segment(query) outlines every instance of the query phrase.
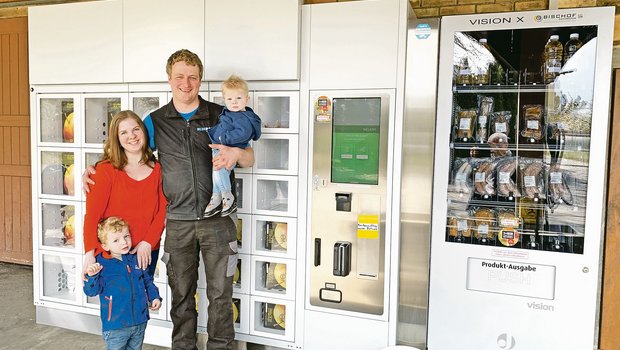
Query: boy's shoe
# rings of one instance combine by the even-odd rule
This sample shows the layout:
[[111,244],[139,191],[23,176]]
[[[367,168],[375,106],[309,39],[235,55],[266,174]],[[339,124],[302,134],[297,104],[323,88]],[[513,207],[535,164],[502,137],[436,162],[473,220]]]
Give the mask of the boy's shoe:
[[222,211],[222,199],[220,195],[218,194],[213,194],[211,199],[205,210],[205,212],[203,216],[204,218],[208,218],[212,217],[216,215]]
[[234,198],[228,198],[224,197],[222,201],[222,206],[220,216],[224,217],[227,216],[232,213],[236,212],[237,208],[236,200]]

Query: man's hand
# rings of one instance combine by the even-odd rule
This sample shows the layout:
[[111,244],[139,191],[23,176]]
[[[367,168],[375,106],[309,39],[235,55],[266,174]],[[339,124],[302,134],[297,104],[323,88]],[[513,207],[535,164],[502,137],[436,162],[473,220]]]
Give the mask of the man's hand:
[[87,275],[92,277],[93,276],[100,272],[103,268],[99,263],[93,263],[95,264],[90,264],[86,269],[86,273]]
[[82,188],[84,192],[85,193],[89,193],[90,189],[89,185],[94,185],[95,183],[94,181],[90,179],[91,175],[96,173],[95,167],[91,165],[89,165],[85,170],[82,176]]
[[161,301],[159,299],[155,299],[151,304],[149,307],[150,310],[154,311],[158,310],[161,306]]
[[218,170],[224,167],[229,170],[238,163],[242,167],[249,167],[253,166],[254,162],[254,153],[252,148],[250,147],[243,149],[236,147],[230,147],[225,145],[219,144],[211,144],[208,146],[219,150],[219,154],[212,159],[214,170]]
[[151,244],[145,241],[140,241],[129,253],[137,255],[138,265],[140,269],[146,270],[148,266],[151,262],[151,253],[152,249]]

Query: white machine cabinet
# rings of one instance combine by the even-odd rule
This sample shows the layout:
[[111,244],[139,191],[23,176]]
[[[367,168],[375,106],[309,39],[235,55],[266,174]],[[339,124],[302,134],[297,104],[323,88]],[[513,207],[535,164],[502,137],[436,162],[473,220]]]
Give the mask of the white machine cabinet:
[[[269,1],[237,0],[224,1],[214,0],[205,0],[204,24],[205,72],[205,80],[223,81],[232,73],[242,76],[245,80],[299,80],[299,60],[300,0],[273,0]],[[235,25],[231,25],[231,14],[235,19]]]
[[[124,0],[123,5],[123,77],[125,82],[158,82],[167,80],[165,64],[169,56],[174,52],[182,48],[187,49],[195,53],[204,61],[204,16],[205,0],[187,0],[183,1],[165,0]],[[206,65],[207,70],[211,69]]]
[[109,0],[49,6],[33,6],[29,9],[29,75],[31,84],[111,83],[123,82],[123,0]]
[[[77,316],[81,319],[78,330],[100,333],[98,297],[87,297],[82,293],[81,280],[83,249],[83,219],[86,199],[82,192],[79,177],[87,166],[95,164],[101,157],[111,118],[119,111],[130,108],[143,117],[151,111],[168,103],[171,97],[166,84],[135,84],[34,86],[31,98],[32,111],[33,159],[33,209],[36,214],[33,224],[34,231],[35,301],[38,322],[69,327],[61,319]],[[298,106],[299,92],[294,90],[295,84],[287,83],[282,86],[264,82],[258,88],[266,87],[266,97],[261,100],[261,109],[270,116],[266,120],[280,121],[274,128],[263,128],[263,139],[255,143],[258,167],[238,170],[236,188],[238,200],[238,225],[239,259],[233,283],[233,305],[237,338],[245,341],[282,347],[295,347],[295,313],[297,294],[297,245],[305,241],[297,238],[298,158]],[[167,282],[165,263],[159,262],[154,280],[165,300],[161,310],[152,313],[145,342],[165,346],[170,346],[171,319],[169,315],[171,294]],[[206,333],[207,317],[206,280],[201,267],[198,282],[197,306],[199,314],[199,332]],[[217,96],[217,92],[205,90],[203,96]]]
[[597,8],[450,17],[442,19],[435,158],[428,330],[428,348],[432,350],[467,349],[597,349],[597,322],[604,215],[606,164],[614,8]]

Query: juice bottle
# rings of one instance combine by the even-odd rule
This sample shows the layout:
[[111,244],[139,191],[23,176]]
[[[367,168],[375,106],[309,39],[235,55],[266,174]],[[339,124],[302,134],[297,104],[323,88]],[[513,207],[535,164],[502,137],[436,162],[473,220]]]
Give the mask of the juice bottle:
[[562,64],[563,45],[559,41],[559,35],[550,35],[549,42],[545,45],[544,52],[545,61],[544,66],[544,77],[545,83],[552,83],[559,74],[561,70]]
[[458,68],[458,71],[456,79],[456,83],[465,85],[467,84],[471,84],[471,71],[467,57],[464,57],[461,61],[461,62]]
[[[489,65],[480,70],[481,71],[477,73],[476,79],[478,84],[482,84],[485,85],[489,83]],[[490,53],[491,53],[490,47],[487,42],[487,38],[483,38],[479,39],[479,44]]]
[[582,43],[579,38],[579,34],[577,33],[573,33],[571,34],[570,35],[570,39],[566,44],[564,47],[564,63],[565,63],[574,55],[576,51],[580,49],[582,45]]

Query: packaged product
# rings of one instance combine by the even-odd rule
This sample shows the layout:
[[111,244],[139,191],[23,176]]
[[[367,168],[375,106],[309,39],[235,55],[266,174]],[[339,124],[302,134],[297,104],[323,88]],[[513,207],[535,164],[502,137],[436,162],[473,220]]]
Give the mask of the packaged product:
[[481,207],[473,208],[474,230],[474,237],[478,239],[494,239],[496,234],[496,222],[495,211],[490,208]]
[[524,105],[522,111],[523,109],[523,124],[521,130],[521,135],[526,138],[528,142],[532,142],[533,143],[541,141],[543,137],[543,105]]
[[463,109],[457,108],[456,119],[456,137],[457,141],[467,142],[468,141],[473,141],[473,138],[477,113],[477,109]]
[[488,122],[490,114],[493,112],[494,106],[494,98],[492,97],[482,95],[478,95],[478,116],[476,126],[476,141],[482,143],[486,142],[489,134],[488,131]]
[[458,193],[462,193],[467,194],[471,193],[473,188],[472,170],[472,166],[470,162],[470,158],[458,158],[454,161],[453,172],[453,181],[454,191]]
[[497,176],[497,195],[504,197],[520,197],[521,194],[518,188],[517,182],[515,180],[516,176],[516,172],[518,164],[518,157],[506,157],[497,161],[496,170]]
[[474,174],[474,191],[478,194],[484,196],[490,196],[495,194],[495,163],[489,158],[482,158],[477,160],[473,170]]
[[505,134],[509,138],[511,133],[510,130],[510,124],[512,117],[512,113],[509,111],[498,111],[490,113],[489,120],[490,118],[489,122],[490,134],[499,133]]
[[521,189],[522,196],[529,198],[546,198],[545,179],[545,166],[541,159],[525,158],[521,158],[519,162]]

